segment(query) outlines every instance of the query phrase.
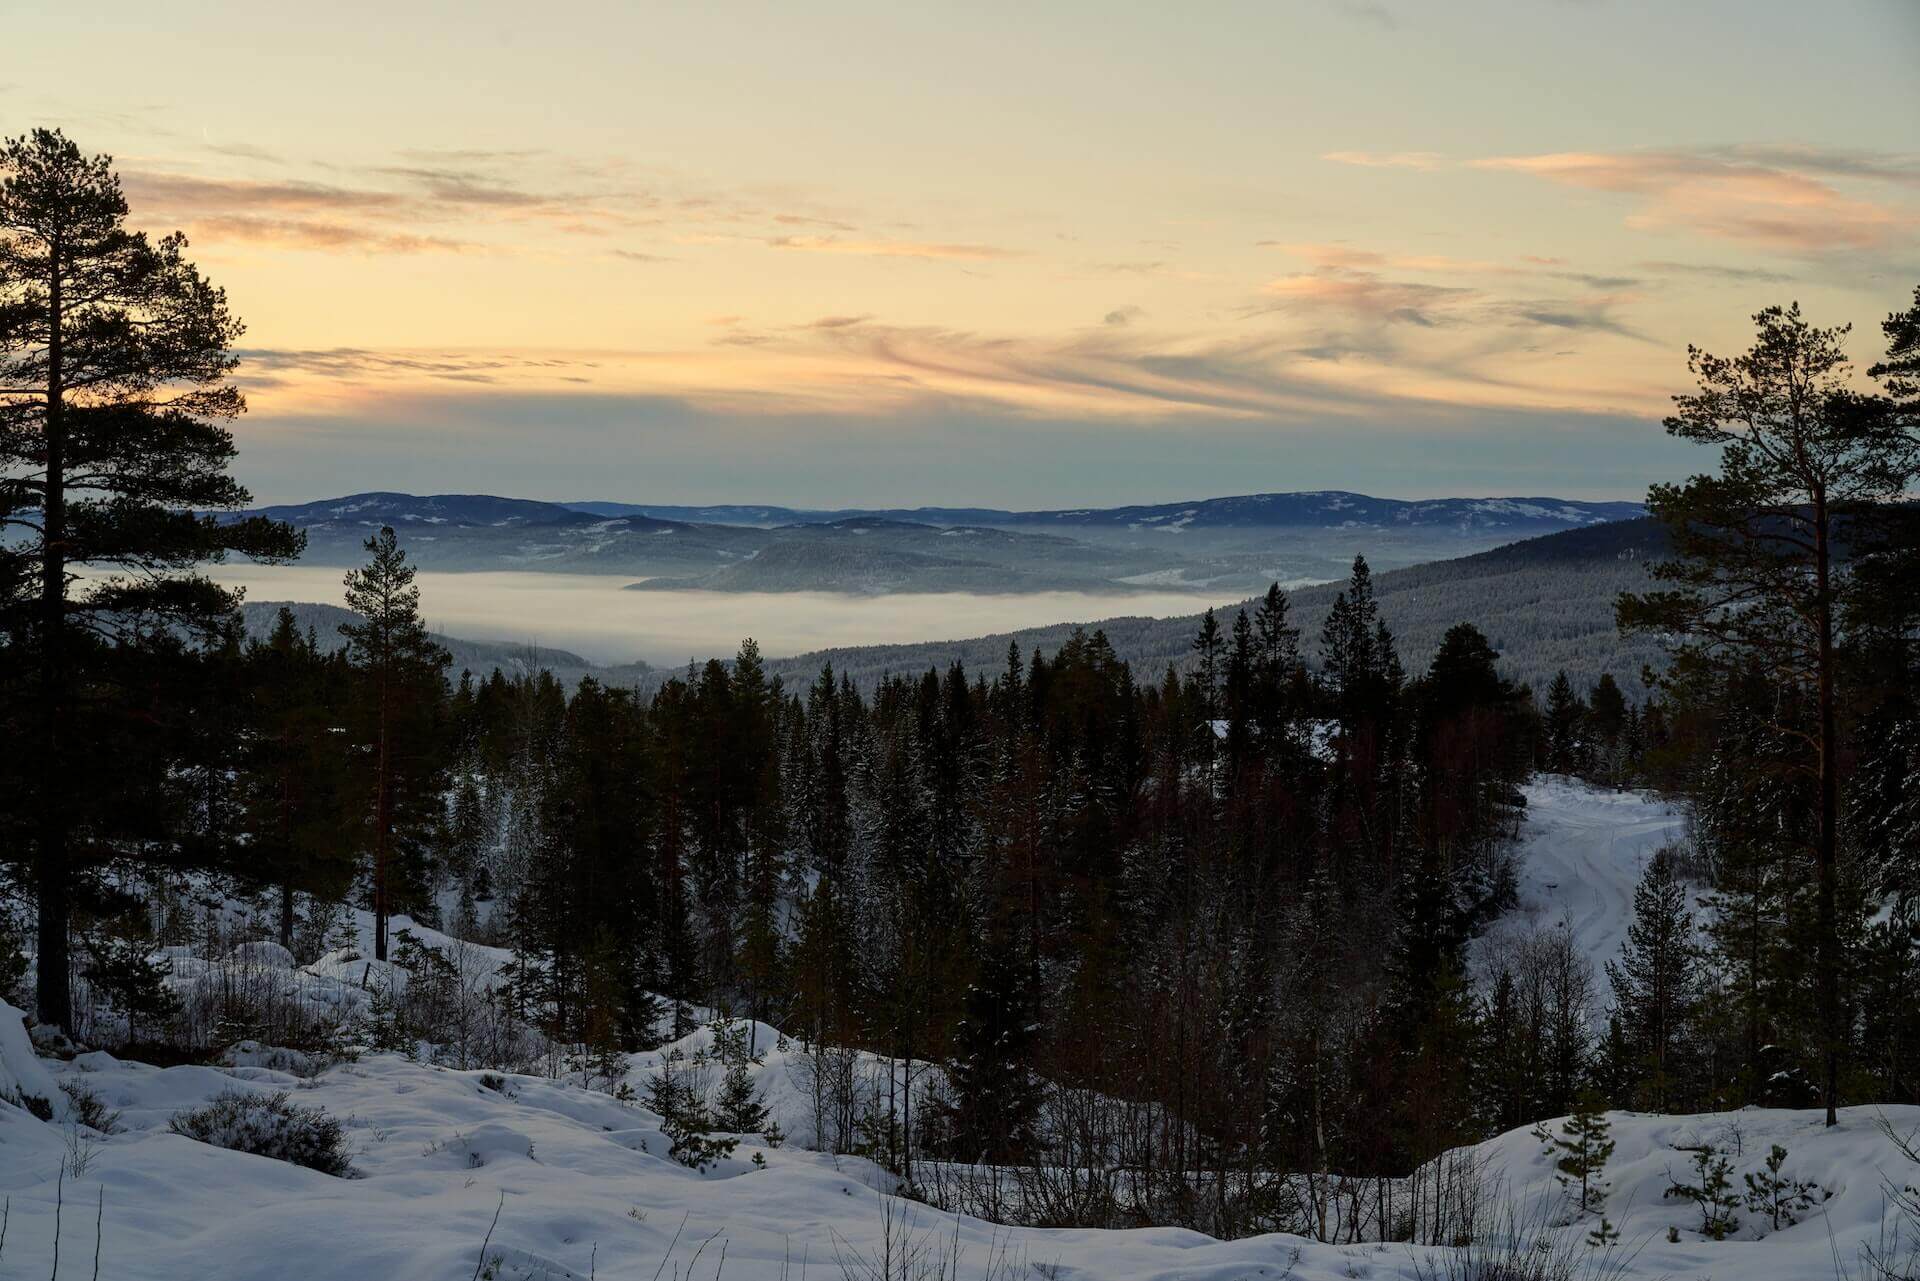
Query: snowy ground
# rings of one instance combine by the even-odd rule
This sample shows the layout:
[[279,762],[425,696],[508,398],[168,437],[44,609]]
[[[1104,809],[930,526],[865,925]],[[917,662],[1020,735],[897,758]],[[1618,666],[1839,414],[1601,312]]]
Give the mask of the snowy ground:
[[1577,948],[1591,959],[1602,1005],[1612,1000],[1603,967],[1618,956],[1631,920],[1635,888],[1653,852],[1685,835],[1684,815],[1645,793],[1612,791],[1562,777],[1542,776],[1522,788],[1529,804],[1515,859],[1518,871],[1518,904],[1474,943],[1474,958],[1482,965],[1524,934],[1540,928],[1569,929]]
[[[231,1066],[154,1067],[89,1052],[69,1062],[34,1056],[18,1011],[0,1004],[0,1276],[50,1277],[57,1235],[62,1276],[92,1275],[97,1213],[102,1276],[116,1281],[389,1279],[688,1278],[770,1279],[859,1277],[880,1248],[888,1217],[932,1259],[957,1248],[956,1278],[1130,1281],[1393,1278],[1443,1275],[1447,1253],[1395,1244],[1327,1245],[1280,1234],[1226,1243],[1172,1228],[1124,1232],[1011,1230],[883,1196],[893,1180],[867,1161],[806,1151],[814,1119],[807,1055],[756,1024],[754,1078],[790,1142],[777,1147],[745,1135],[733,1157],[700,1174],[670,1160],[658,1116],[567,1080],[458,1071],[376,1053],[303,1077],[277,1069],[298,1062],[255,1047],[226,1055]],[[1863,1275],[1861,1249],[1884,1240],[1887,1186],[1920,1183],[1920,1174],[1882,1129],[1920,1133],[1920,1108],[1851,1108],[1830,1132],[1814,1112],[1753,1110],[1685,1118],[1615,1112],[1605,1214],[1621,1229],[1626,1278],[1718,1277],[1752,1281]],[[1648,798],[1548,779],[1531,786],[1520,863],[1520,907],[1477,945],[1482,956],[1532,927],[1564,925],[1598,965],[1617,953],[1645,857],[1681,831],[1681,817]],[[290,1096],[347,1121],[355,1178],[342,1179],[202,1144],[167,1131],[171,1116],[234,1088]],[[1703,1143],[1726,1155],[1737,1190],[1777,1143],[1788,1150],[1785,1174],[1816,1189],[1799,1223],[1779,1230],[1749,1209],[1728,1241],[1705,1240],[1697,1206],[1663,1195]],[[404,972],[368,962],[364,937],[302,969],[273,944],[246,944],[227,960],[176,956],[176,983],[207,982],[238,966],[328,1008],[362,1007],[379,984],[404,981]],[[1582,1241],[1597,1219],[1574,1214],[1539,1138],[1519,1130],[1469,1150],[1482,1182],[1522,1222],[1554,1221],[1573,1260],[1593,1259]],[[120,1113],[117,1132],[101,1137],[76,1124],[60,1082],[78,1080]],[[506,956],[409,925],[424,944],[460,951],[475,983],[489,984]],[[854,1071],[877,1099],[898,1067],[861,1055]],[[640,1092],[663,1051],[633,1057],[626,1082]],[[691,1055],[712,1043],[704,1027],[667,1049]],[[918,1066],[913,1092],[939,1087],[939,1074]]]
[[[567,1084],[516,1076],[491,1089],[481,1077],[377,1054],[306,1080],[262,1068],[152,1067],[87,1053],[69,1064],[29,1058],[17,1011],[0,1007],[0,1081],[30,1093],[64,1077],[79,1077],[121,1114],[121,1132],[91,1143],[73,1127],[0,1102],[0,1192],[11,1200],[0,1275],[48,1276],[58,1210],[64,1270],[90,1273],[96,1212],[101,1216],[101,1277],[178,1279],[471,1278],[498,1207],[487,1257],[497,1278],[708,1276],[742,1279],[842,1276],[840,1260],[878,1248],[887,1175],[863,1161],[744,1141],[733,1159],[701,1175],[663,1157],[667,1144],[652,1113]],[[1615,1114],[1608,1214],[1624,1230],[1634,1277],[1720,1276],[1759,1281],[1834,1275],[1835,1255],[1850,1266],[1881,1226],[1883,1176],[1911,1183],[1916,1176],[1880,1131],[1878,1110],[1849,1109],[1837,1131],[1822,1130],[1815,1112],[1755,1111],[1685,1118]],[[1211,1281],[1290,1275],[1304,1279],[1413,1277],[1420,1254],[1403,1245],[1329,1246],[1276,1235],[1222,1244],[1186,1231],[1015,1231],[891,1202],[944,1248],[958,1236],[962,1277],[986,1276],[994,1259],[1016,1265],[1000,1276]],[[166,1131],[170,1115],[229,1088],[280,1091],[350,1121],[356,1178],[341,1179],[201,1144]],[[1728,1242],[1702,1240],[1697,1209],[1660,1195],[1688,1161],[1680,1146],[1711,1142],[1734,1159],[1736,1186],[1776,1142],[1790,1149],[1786,1172],[1832,1193],[1797,1226],[1774,1232],[1751,1213]],[[1518,1131],[1477,1148],[1489,1180],[1523,1211],[1539,1203],[1569,1213],[1537,1139]],[[1886,1119],[1906,1131],[1920,1126],[1920,1109],[1888,1109]],[[84,1172],[58,1179],[78,1144],[89,1152]],[[1565,1229],[1582,1237],[1592,1219]]]

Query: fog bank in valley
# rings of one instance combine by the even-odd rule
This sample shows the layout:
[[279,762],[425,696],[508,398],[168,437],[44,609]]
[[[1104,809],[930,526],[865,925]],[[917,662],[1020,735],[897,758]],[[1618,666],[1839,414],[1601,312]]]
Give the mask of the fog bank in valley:
[[[518,572],[422,572],[418,576],[424,615],[433,629],[465,638],[527,643],[569,649],[604,664],[642,660],[667,666],[733,653],[743,637],[752,635],[770,658],[841,646],[951,639],[1068,621],[1092,621],[1119,616],[1177,616],[1241,598],[1173,591],[1114,595],[1056,592],[1013,595],[909,594],[869,597],[822,593],[728,593],[697,591],[625,591],[630,580],[619,576]],[[234,564],[209,567],[209,575],[226,585],[244,588],[249,600],[343,604],[342,572],[332,567]]]

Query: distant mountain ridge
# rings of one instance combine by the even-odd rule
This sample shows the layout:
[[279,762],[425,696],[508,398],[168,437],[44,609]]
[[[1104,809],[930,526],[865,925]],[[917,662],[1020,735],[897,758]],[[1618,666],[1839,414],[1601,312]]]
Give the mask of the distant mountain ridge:
[[648,516],[660,519],[763,527],[834,522],[863,517],[938,525],[1043,526],[1097,527],[1175,532],[1189,529],[1330,528],[1533,530],[1553,531],[1644,516],[1644,506],[1637,502],[1572,500],[1548,497],[1447,498],[1420,500],[1386,499],[1344,491],[1305,491],[1220,497],[1186,502],[1112,507],[1026,511],[979,508],[804,509],[770,505],[679,506],[590,501],[561,504],[573,509],[602,516]]
[[1121,596],[1149,592],[1251,593],[1271,581],[1311,582],[1340,577],[1356,552],[1382,570],[1452,557],[1535,535],[1589,527],[1642,513],[1638,504],[1537,498],[1397,500],[1333,491],[1220,498],[1182,504],[1026,512],[976,508],[931,508],[820,512],[761,505],[647,506],[616,503],[562,504],[481,494],[415,495],[380,491],[257,509],[307,531],[307,564],[359,564],[366,538],[383,525],[393,526],[416,564],[431,570],[563,572],[628,576],[644,589],[755,592],[822,591],[854,594],[1075,592]]

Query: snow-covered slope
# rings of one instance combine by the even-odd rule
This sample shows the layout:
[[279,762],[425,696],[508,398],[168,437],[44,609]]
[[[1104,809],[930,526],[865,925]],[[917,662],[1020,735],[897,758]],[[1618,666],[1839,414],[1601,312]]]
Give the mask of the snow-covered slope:
[[1661,800],[1644,792],[1604,790],[1573,779],[1543,775],[1523,788],[1528,806],[1516,858],[1519,902],[1474,943],[1474,960],[1483,966],[1524,934],[1544,927],[1570,930],[1576,948],[1592,960],[1602,1004],[1611,999],[1603,966],[1618,955],[1632,917],[1634,891],[1652,853],[1684,835],[1685,816]]
[[[96,1212],[100,1217],[101,1276],[123,1281],[379,1279],[543,1278],[689,1276],[742,1280],[842,1276],[840,1261],[879,1250],[886,1204],[930,1247],[960,1249],[959,1277],[987,1276],[994,1260],[1016,1264],[991,1275],[1139,1281],[1412,1277],[1431,1253],[1396,1244],[1324,1245],[1278,1235],[1224,1243],[1172,1228],[1124,1232],[1011,1230],[880,1197],[891,1180],[869,1162],[744,1141],[734,1157],[701,1175],[667,1159],[658,1117],[564,1082],[440,1069],[380,1054],[304,1079],[258,1067],[148,1067],[92,1052],[66,1064],[19,1062],[21,1038],[0,1037],[1,1072],[80,1079],[121,1115],[122,1131],[99,1141],[0,1102],[0,1192],[12,1205],[0,1266],[6,1275],[47,1276],[58,1218],[64,1268],[90,1272]],[[1623,1229],[1633,1277],[1723,1276],[1758,1281],[1832,1275],[1836,1255],[1850,1264],[1880,1229],[1882,1176],[1912,1181],[1915,1173],[1881,1132],[1876,1110],[1849,1109],[1837,1131],[1822,1130],[1816,1113],[1763,1111],[1685,1118],[1615,1114],[1608,1216]],[[294,1100],[348,1119],[357,1177],[345,1180],[205,1145],[167,1131],[172,1114],[233,1088],[253,1092],[292,1091]],[[1725,1243],[1700,1238],[1697,1209],[1660,1195],[1687,1163],[1681,1145],[1712,1143],[1734,1158],[1736,1185],[1776,1141],[1789,1149],[1786,1172],[1831,1194],[1799,1223],[1775,1232],[1755,1214]],[[1527,1215],[1532,1205],[1571,1218],[1538,1140],[1516,1131],[1474,1151],[1487,1179]],[[1888,1109],[1887,1120],[1906,1131],[1920,1125],[1920,1109]],[[92,1152],[83,1172],[71,1170],[76,1143]],[[19,1012],[0,1006],[0,1022],[18,1028]],[[1592,1225],[1589,1218],[1564,1229],[1576,1240]]]

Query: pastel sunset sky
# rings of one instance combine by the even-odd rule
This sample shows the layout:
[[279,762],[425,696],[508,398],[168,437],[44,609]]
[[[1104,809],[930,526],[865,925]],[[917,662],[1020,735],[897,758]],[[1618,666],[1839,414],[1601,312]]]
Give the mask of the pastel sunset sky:
[[663,502],[1101,504],[1271,490],[1341,488],[1401,496],[1494,493],[1624,498],[1703,460],[1666,442],[1657,424],[1671,394],[1686,389],[1685,345],[1739,348],[1758,307],[1797,298],[1819,323],[1855,322],[1855,357],[1878,355],[1878,322],[1920,283],[1920,10],[1912,0],[1815,3],[1459,2],[701,4],[128,3],[32,4],[11,17],[0,104],[7,135],[46,123],[115,158],[140,226],[187,231],[197,260],[247,321],[239,474],[267,501],[381,488]]

